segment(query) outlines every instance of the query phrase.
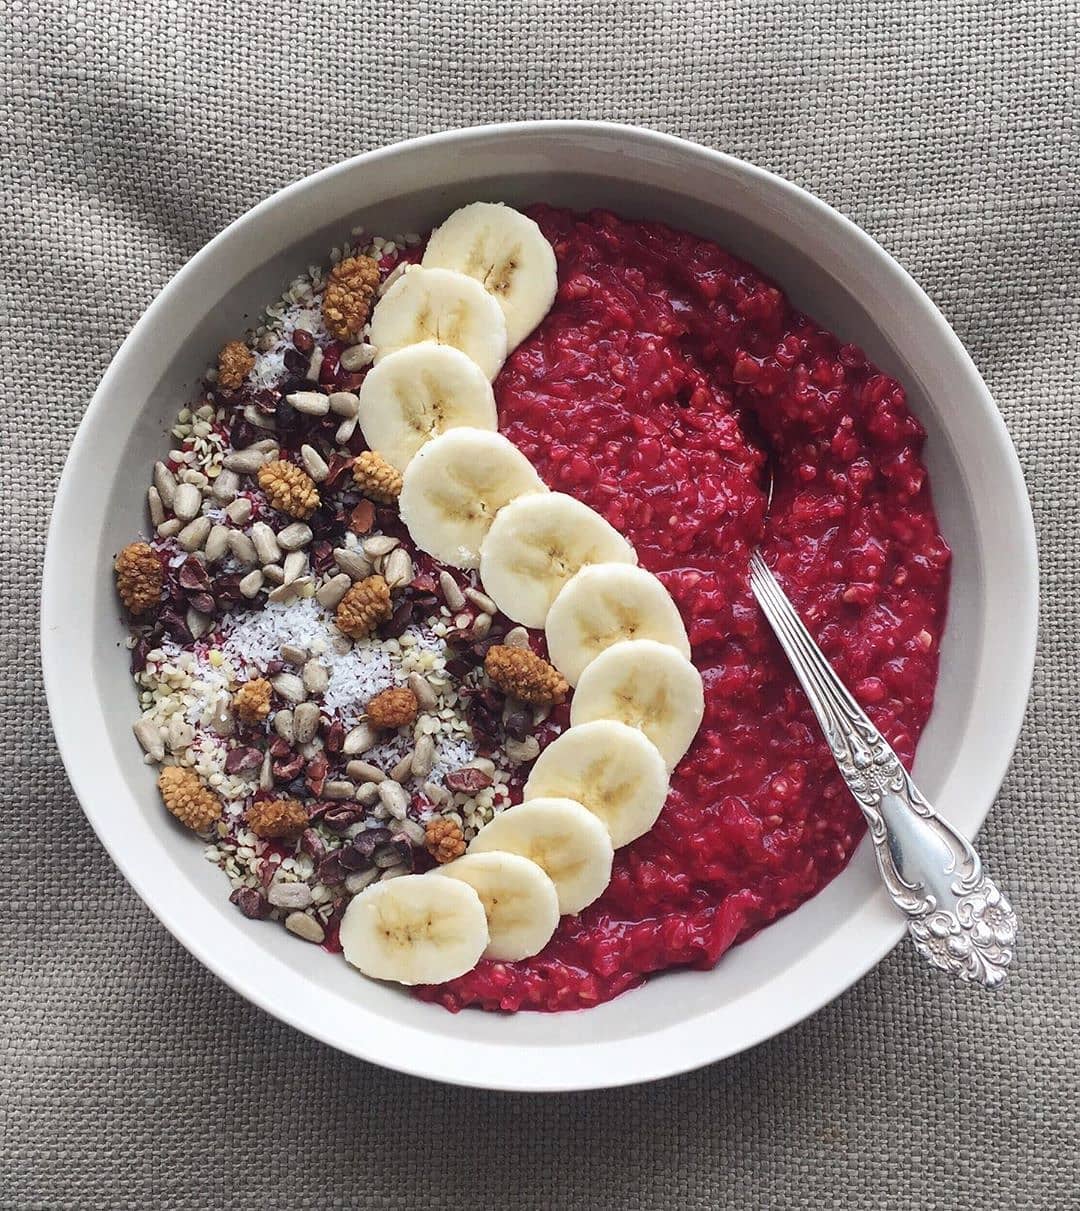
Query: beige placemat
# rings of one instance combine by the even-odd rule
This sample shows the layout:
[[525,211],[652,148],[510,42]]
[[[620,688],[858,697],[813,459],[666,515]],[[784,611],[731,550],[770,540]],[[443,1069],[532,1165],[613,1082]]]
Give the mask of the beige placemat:
[[[0,1206],[15,1208],[509,1208],[1060,1208],[1077,1205],[1080,1180],[1080,836],[1074,778],[1079,765],[1077,505],[1080,157],[1075,137],[1078,9],[1072,0],[603,3],[470,0],[422,4],[260,3],[10,0],[0,21],[0,147],[4,147],[0,241],[4,394],[0,434],[3,697],[2,998],[0,1005]],[[50,499],[68,444],[94,385],[126,331],[179,265],[227,222],[279,185],[361,149],[449,125],[538,116],[635,120],[709,143],[789,176],[852,215],[911,269],[957,327],[999,401],[1026,466],[1040,531],[1045,606],[1037,682],[1021,749],[980,845],[1013,892],[1025,926],[1023,952],[1007,993],[995,998],[929,978],[904,950],[812,1021],[734,1061],[658,1085],[609,1093],[533,1099],[441,1088],[349,1060],[251,1009],[192,960],[137,901],[97,844],[71,795],[50,740],[34,639],[39,566]]]

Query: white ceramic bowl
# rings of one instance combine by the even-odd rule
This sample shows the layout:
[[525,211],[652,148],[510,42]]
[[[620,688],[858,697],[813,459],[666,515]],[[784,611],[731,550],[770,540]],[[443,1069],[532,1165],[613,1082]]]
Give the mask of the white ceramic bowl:
[[918,752],[916,777],[944,814],[971,836],[993,802],[1017,737],[1030,684],[1036,631],[1037,577],[1033,525],[1019,466],[999,414],[969,357],[939,312],[905,271],[859,228],[802,189],[744,162],[659,133],[609,124],[546,122],[451,131],[365,154],[289,186],[232,224],[181,270],[141,318],[109,367],[78,431],[60,483],[48,540],[42,606],[43,662],[53,725],[70,780],[91,823],[126,878],[174,935],[211,970],[263,1009],[342,1050],[389,1067],[450,1082],[518,1090],[559,1090],[611,1086],[662,1077],[725,1057],[783,1030],[832,999],[883,958],[904,930],[880,886],[865,841],[844,873],[806,905],[727,954],[713,972],[674,971],[587,1013],[501,1016],[472,1011],[455,1015],[357,975],[346,963],[274,928],[245,920],[228,902],[224,876],[202,858],[202,847],[164,812],[130,728],[137,711],[112,582],[111,556],[144,527],[144,489],[177,408],[191,397],[208,356],[355,223],[385,233],[429,228],[456,206],[478,199],[609,207],[627,216],[666,220],[717,240],[776,278],[794,302],[899,378],[929,433],[927,455],[939,519],[954,552],[953,583],[936,704]]

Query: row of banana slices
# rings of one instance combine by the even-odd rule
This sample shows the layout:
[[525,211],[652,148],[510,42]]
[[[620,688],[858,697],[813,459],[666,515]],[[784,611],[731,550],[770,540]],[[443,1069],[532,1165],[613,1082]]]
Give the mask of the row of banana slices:
[[556,269],[552,249],[534,222],[506,206],[479,202],[455,212],[433,235],[421,264],[405,272],[382,297],[370,322],[376,362],[361,385],[359,417],[366,443],[403,471],[400,512],[415,544],[446,565],[478,570],[484,590],[510,619],[532,628],[544,628],[551,661],[574,687],[569,728],[539,755],[524,789],[524,801],[481,828],[462,857],[428,874],[405,876],[373,885],[350,902],[339,933],[346,959],[370,976],[409,984],[445,982],[469,970],[483,957],[509,962],[543,950],[563,914],[578,913],[601,894],[610,880],[614,849],[639,837],[653,826],[667,796],[669,774],[690,745],[703,716],[703,689],[678,610],[660,581],[638,566],[632,546],[603,518],[573,497],[550,491],[521,452],[499,433],[491,383],[509,350],[532,331],[555,299]]

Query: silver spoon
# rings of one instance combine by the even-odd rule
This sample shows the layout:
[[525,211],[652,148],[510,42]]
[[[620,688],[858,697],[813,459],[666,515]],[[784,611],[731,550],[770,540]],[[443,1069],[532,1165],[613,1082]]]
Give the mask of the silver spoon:
[[963,979],[992,989],[1003,984],[1012,958],[1018,920],[1005,896],[982,868],[981,860],[969,842],[939,816],[914,783],[897,756],[837,676],[757,550],[753,552],[750,565],[750,586],[785,652],[819,722],[838,767],[866,820],[880,872],[893,902],[909,917],[908,930],[917,952],[934,967]]

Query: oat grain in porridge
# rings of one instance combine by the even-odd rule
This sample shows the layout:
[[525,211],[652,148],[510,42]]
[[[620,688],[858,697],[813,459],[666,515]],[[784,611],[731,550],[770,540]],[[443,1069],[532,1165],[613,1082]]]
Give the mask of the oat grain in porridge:
[[[204,837],[207,858],[223,868],[242,914],[279,922],[298,938],[340,950],[364,970],[420,986],[419,995],[453,1009],[579,1009],[606,1000],[667,966],[712,966],[727,948],[813,895],[843,868],[863,830],[807,708],[747,589],[748,553],[759,542],[828,655],[900,755],[909,762],[932,703],[948,584],[948,550],[937,529],[920,454],[923,437],[898,384],[793,308],[772,282],[708,241],[655,224],[534,207],[530,224],[483,205],[444,225],[422,270],[420,238],[356,239],[293,283],[252,331],[221,349],[200,397],[182,409],[148,491],[149,536],[119,553],[115,579],[132,624],[132,665],[142,710],[134,735],[160,773],[165,807]],[[429,894],[424,880],[403,881],[393,896],[364,893],[413,873],[455,872],[468,844],[498,816],[474,850],[497,854],[452,894]],[[440,299],[473,295],[440,274],[478,279],[492,299],[456,329],[439,321]],[[445,905],[444,925],[470,930],[456,978],[448,940],[419,929],[428,904]],[[556,895],[574,908],[546,933],[534,925]],[[763,531],[765,450],[777,473],[776,497]],[[422,325],[408,299],[421,297],[436,322]],[[524,932],[506,912],[511,902],[534,923]],[[394,938],[414,930],[407,960]]]

